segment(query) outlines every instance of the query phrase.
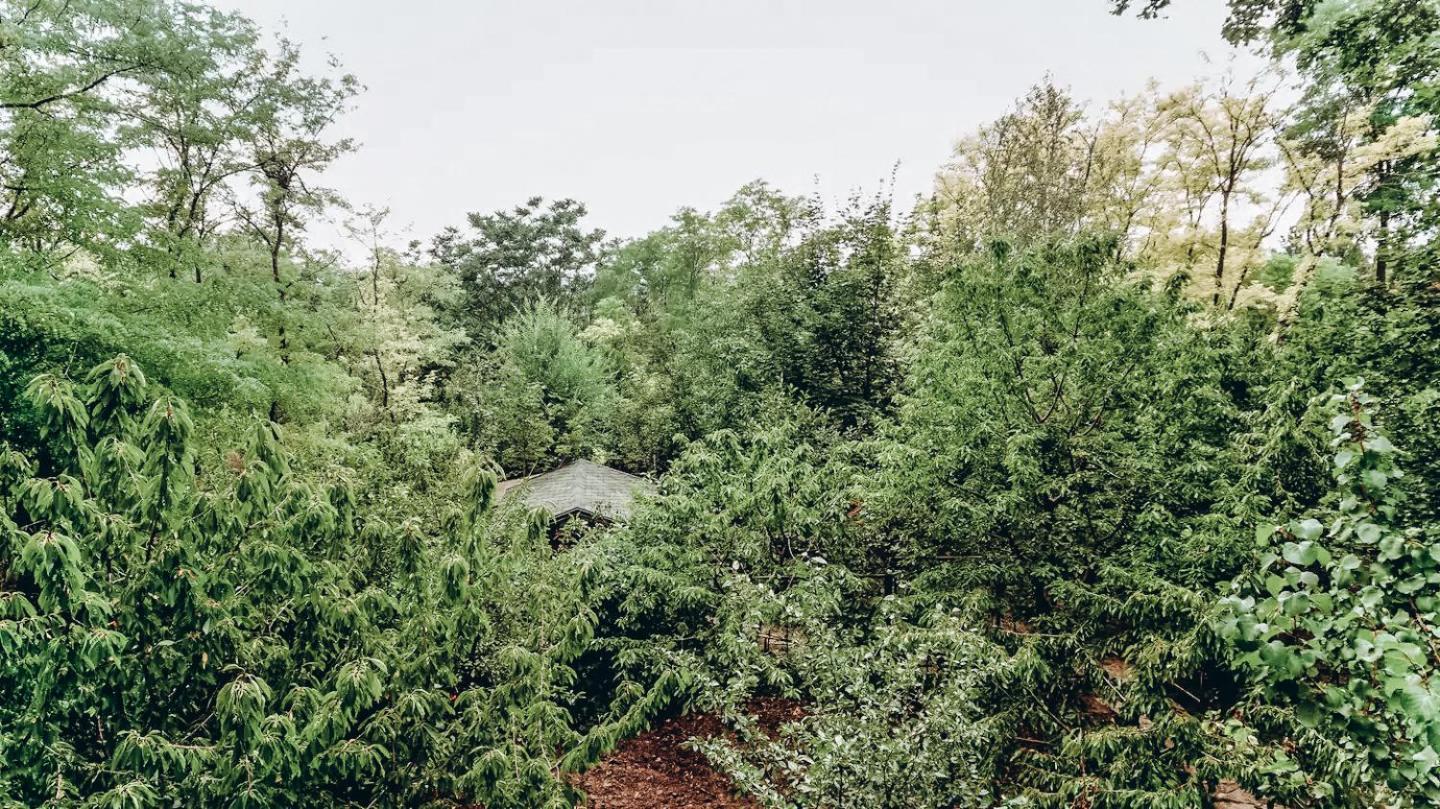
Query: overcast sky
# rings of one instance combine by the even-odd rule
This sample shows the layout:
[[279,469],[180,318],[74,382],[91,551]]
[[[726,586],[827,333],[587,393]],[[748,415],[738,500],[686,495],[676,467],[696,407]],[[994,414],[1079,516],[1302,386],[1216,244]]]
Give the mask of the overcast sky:
[[1209,72],[1231,55],[1220,36],[1221,0],[1187,0],[1167,19],[1147,22],[1110,16],[1107,0],[379,0],[219,0],[273,31],[283,30],[313,55],[333,54],[368,87],[341,129],[361,142],[361,150],[335,167],[328,180],[354,203],[389,206],[408,235],[425,238],[471,211],[508,207],[534,195],[577,198],[588,205],[593,223],[618,236],[635,236],[661,226],[681,205],[711,210],[745,182],[762,177],[788,192],[842,199],[851,189],[879,190],[898,163],[897,197],[924,192],[956,139],[1005,111],[1017,96],[1048,73],[1091,104],[1140,89],[1149,77],[1175,85]]

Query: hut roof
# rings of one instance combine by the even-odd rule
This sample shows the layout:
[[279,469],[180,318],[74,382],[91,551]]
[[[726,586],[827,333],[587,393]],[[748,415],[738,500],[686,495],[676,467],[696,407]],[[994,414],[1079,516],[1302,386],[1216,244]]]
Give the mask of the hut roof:
[[517,496],[528,508],[545,508],[555,519],[576,514],[616,521],[629,518],[635,495],[653,493],[656,489],[655,484],[646,479],[586,460],[578,460],[546,473],[503,481],[498,485],[498,495],[502,500]]

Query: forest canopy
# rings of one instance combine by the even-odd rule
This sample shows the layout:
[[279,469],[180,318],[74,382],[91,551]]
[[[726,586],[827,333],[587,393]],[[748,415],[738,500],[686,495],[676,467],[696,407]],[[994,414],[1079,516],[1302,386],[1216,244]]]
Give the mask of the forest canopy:
[[[0,807],[583,806],[580,775],[660,720],[693,711],[722,717],[728,732],[693,744],[739,794],[764,806],[1206,808],[1215,806],[1410,807],[1440,805],[1440,12],[1435,0],[1228,0],[1224,37],[1263,55],[1268,67],[1086,102],[1048,78],[957,144],[921,199],[861,191],[837,205],[753,181],[710,212],[684,206],[653,233],[621,240],[594,226],[583,201],[532,197],[403,245],[389,211],[350,202],[327,185],[327,170],[357,145],[336,130],[363,90],[359,80],[235,14],[180,0],[0,0]],[[583,458],[658,482],[624,523],[564,526],[501,497],[498,484]],[[1169,0],[1095,0],[1093,11],[1163,19]],[[353,250],[325,249],[306,236],[325,217],[343,218]],[[783,727],[762,729],[746,710],[759,698],[798,706]]]

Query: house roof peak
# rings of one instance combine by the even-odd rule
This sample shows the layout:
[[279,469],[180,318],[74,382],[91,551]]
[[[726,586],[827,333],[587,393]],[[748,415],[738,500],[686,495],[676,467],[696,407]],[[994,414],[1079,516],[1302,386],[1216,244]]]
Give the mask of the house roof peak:
[[576,459],[545,473],[503,481],[499,485],[499,495],[502,500],[517,496],[528,508],[544,508],[556,518],[577,514],[609,520],[624,520],[630,516],[633,500],[638,495],[655,493],[655,484],[648,479],[585,459]]

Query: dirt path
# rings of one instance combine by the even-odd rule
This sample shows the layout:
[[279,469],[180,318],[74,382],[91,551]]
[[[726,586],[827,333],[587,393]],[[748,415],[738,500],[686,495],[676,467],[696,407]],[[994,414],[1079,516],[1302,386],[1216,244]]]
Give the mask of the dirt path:
[[[757,809],[758,804],[751,800],[735,796],[729,779],[712,768],[702,755],[685,747],[685,742],[694,737],[705,738],[726,735],[727,730],[719,717],[711,714],[694,714],[666,720],[651,730],[623,742],[609,756],[573,780],[574,785],[587,792],[589,809]],[[805,714],[798,704],[781,700],[761,700],[746,706],[766,730],[799,718]]]

